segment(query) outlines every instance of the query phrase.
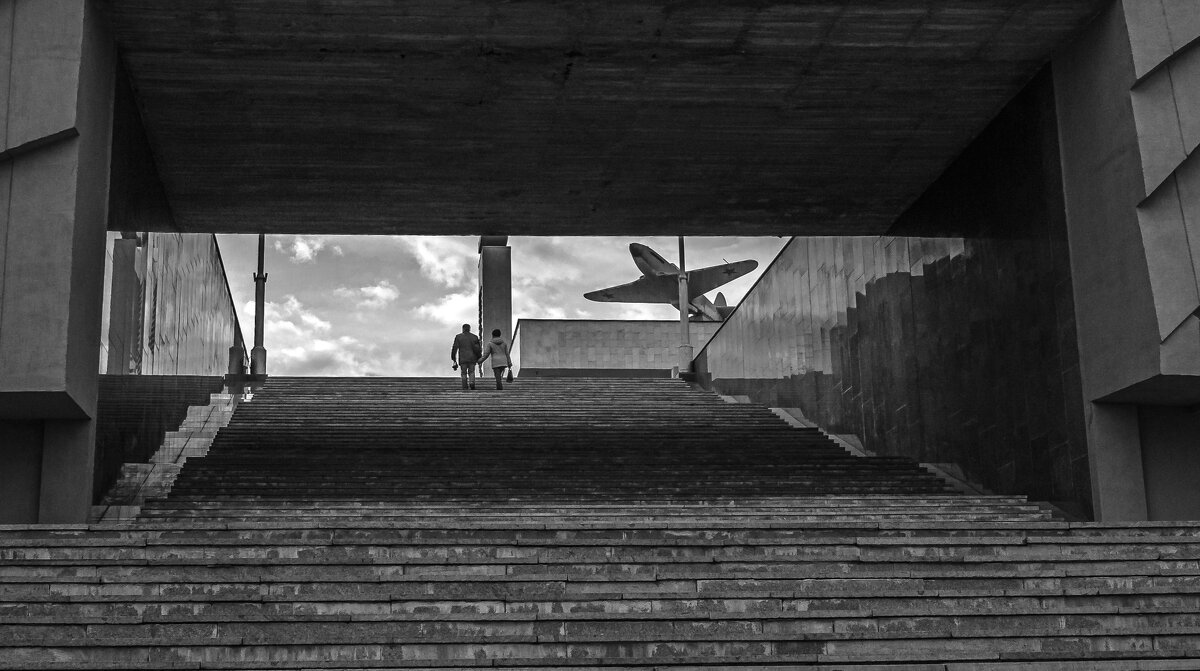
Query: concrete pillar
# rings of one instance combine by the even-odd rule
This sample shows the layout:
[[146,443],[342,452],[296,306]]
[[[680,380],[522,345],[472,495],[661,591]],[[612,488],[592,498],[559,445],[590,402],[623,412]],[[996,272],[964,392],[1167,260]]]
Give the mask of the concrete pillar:
[[[1148,435],[1138,429],[1140,405],[1200,403],[1200,184],[1200,160],[1194,152],[1200,139],[1200,53],[1195,42],[1200,25],[1184,4],[1154,0],[1119,0],[1112,3],[1074,43],[1054,56],[1053,69],[1084,401],[1088,404],[1088,437],[1093,476],[1093,503],[1100,521],[1143,519],[1148,515],[1142,452]],[[1191,489],[1178,495],[1196,497]],[[1164,428],[1153,435],[1170,435]]]
[[0,4],[0,86],[7,103],[0,106],[0,280],[0,464],[0,491],[5,504],[0,513],[3,522],[84,522],[90,506],[105,247],[116,51],[91,0],[16,0]]
[[245,363],[246,355],[243,337],[239,327],[235,324],[234,343],[229,349],[229,356],[227,373],[231,375],[243,375],[247,373]]
[[1142,521],[1147,519],[1147,500],[1140,439],[1137,407],[1129,404],[1088,403],[1084,406],[1089,452],[1089,464],[1092,482],[1094,516],[1099,521],[1111,522],[1128,521]]
[[511,271],[511,249],[507,244],[507,236],[481,236],[479,250],[480,314],[479,336],[486,342],[491,337],[492,329],[499,329],[505,339],[512,341],[512,294]]
[[255,286],[255,317],[254,346],[251,352],[251,374],[256,375],[267,375],[266,358],[267,354],[264,344],[265,320],[265,286],[267,279],[267,274],[264,270],[265,236],[261,233],[258,237],[257,271],[254,276]]
[[679,270],[678,295],[680,314],[680,337],[678,371],[680,375],[690,373],[694,356],[690,331],[690,301],[685,261],[685,244],[683,235],[678,237],[679,252]]
[[140,335],[141,331],[140,324],[143,314],[141,282],[137,267],[139,242],[136,237],[114,240],[110,288],[107,374],[129,374],[137,352],[141,350]]

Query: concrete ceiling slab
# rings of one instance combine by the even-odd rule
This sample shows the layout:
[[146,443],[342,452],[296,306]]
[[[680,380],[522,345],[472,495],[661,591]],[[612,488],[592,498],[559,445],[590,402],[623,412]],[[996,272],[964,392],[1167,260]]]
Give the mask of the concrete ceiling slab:
[[883,232],[1026,81],[1106,0],[812,0],[806,1],[504,0],[101,0],[130,75],[169,199],[181,230],[237,233],[733,235],[866,234]]

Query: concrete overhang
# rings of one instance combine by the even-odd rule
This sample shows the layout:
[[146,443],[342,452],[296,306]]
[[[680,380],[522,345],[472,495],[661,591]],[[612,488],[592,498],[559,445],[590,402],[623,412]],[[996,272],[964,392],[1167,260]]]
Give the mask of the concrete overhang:
[[777,235],[882,233],[1052,54],[1110,0],[815,0],[770,3],[757,0],[685,3],[651,0],[407,1],[313,0],[99,0],[114,32],[180,230],[236,233]]

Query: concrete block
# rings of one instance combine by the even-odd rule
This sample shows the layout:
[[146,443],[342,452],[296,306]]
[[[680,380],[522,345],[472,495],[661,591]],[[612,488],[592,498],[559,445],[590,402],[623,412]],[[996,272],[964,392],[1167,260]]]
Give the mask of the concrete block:
[[1139,78],[1144,76],[1171,56],[1174,52],[1163,0],[1121,0],[1136,72]]
[[1200,375],[1200,318],[1193,314],[1183,321],[1177,329],[1161,344],[1161,365],[1163,373],[1167,375],[1196,376]]
[[[11,93],[11,76],[14,36],[13,24],[17,0],[11,0],[0,4],[0,92],[4,92],[5,100]],[[7,104],[0,107],[0,152],[7,151],[9,147],[8,138],[8,124],[9,112]],[[0,268],[0,275],[2,275],[2,268]]]
[[17,422],[0,420],[0,459],[6,466],[0,470],[0,524],[11,524],[37,519],[42,463],[43,424],[35,421]]
[[11,6],[12,36],[9,82],[6,89],[8,104],[6,142],[0,150],[5,151],[76,132],[77,107],[83,51],[85,3],[81,0],[17,0],[5,4]]
[[1194,268],[1200,269],[1200,155],[1193,154],[1178,169],[1175,176],[1175,183],[1180,213],[1189,239],[1189,247]]
[[76,172],[78,165],[78,142],[68,141],[42,148],[35,153],[16,157],[12,163],[12,187],[9,212],[4,287],[0,317],[0,387],[0,392],[44,390],[65,391],[72,255],[71,243],[75,221]]
[[1200,307],[1200,281],[1197,277],[1193,256],[1200,257],[1200,239],[1195,250],[1190,247],[1188,227],[1184,221],[1176,179],[1172,178],[1138,207],[1137,212],[1161,340],[1165,340],[1185,319]]
[[1200,14],[1192,0],[1161,0],[1172,47],[1177,52],[1182,51],[1190,45],[1194,46],[1195,41],[1200,39]]
[[[1169,70],[1184,148],[1190,156],[1200,145],[1200,42],[1197,45],[1182,53],[1169,65]],[[1200,11],[1193,14],[1200,15]]]
[[1184,145],[1179,112],[1176,104],[1175,91],[1169,69],[1163,69],[1137,84],[1130,93],[1136,127],[1145,195],[1153,194],[1174,171],[1187,156],[1188,148]]

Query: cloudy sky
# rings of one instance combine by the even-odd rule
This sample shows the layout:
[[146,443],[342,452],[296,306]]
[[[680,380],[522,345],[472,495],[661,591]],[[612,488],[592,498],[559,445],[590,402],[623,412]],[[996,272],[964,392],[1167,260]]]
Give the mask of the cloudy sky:
[[[268,273],[265,345],[268,351],[268,371],[277,375],[410,376],[449,375],[449,344],[463,323],[477,322],[477,237],[267,236],[266,267]],[[677,239],[672,237],[512,237],[514,321],[520,318],[676,319],[679,313],[669,305],[598,303],[585,300],[582,293],[636,279],[640,274],[627,251],[629,242],[645,242],[671,262],[677,262]],[[788,240],[784,238],[687,238],[687,264],[694,268],[744,259],[759,260],[759,270],[721,288],[732,306],[737,303]],[[219,235],[219,242],[245,335],[252,339],[254,313],[252,276],[256,260],[256,236]]]

